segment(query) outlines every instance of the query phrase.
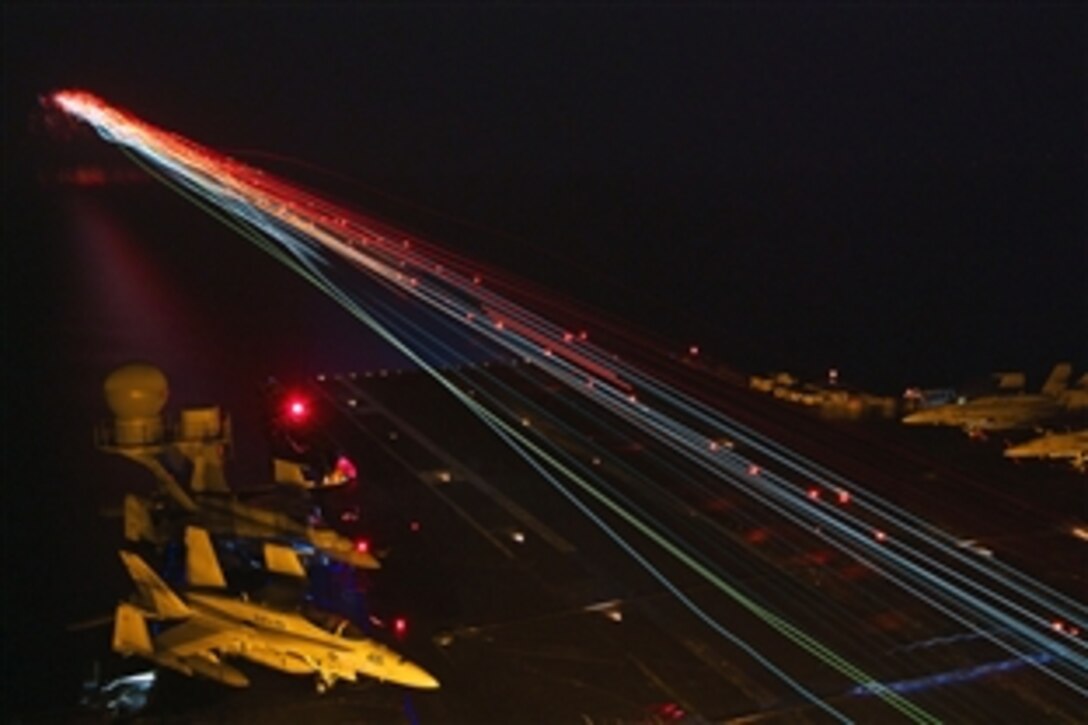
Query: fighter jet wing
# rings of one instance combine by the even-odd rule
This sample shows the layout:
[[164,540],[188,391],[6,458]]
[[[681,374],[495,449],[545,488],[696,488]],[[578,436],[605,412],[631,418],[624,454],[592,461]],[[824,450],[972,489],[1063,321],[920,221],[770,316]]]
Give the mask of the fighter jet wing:
[[212,652],[228,653],[238,650],[240,645],[248,639],[248,633],[244,627],[201,618],[189,620],[165,631],[156,638],[154,644],[157,651],[165,651],[181,657],[193,655],[202,655]]

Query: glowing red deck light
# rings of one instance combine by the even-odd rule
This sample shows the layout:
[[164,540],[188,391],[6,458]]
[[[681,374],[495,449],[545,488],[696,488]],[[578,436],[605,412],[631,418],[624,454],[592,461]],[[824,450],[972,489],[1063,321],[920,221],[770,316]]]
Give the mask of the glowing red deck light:
[[809,499],[815,500],[819,500],[820,496],[820,491],[816,488],[811,488],[806,492]]
[[346,478],[353,481],[357,476],[357,470],[354,464],[345,456],[341,456],[337,459],[335,469],[338,472]]
[[844,505],[850,502],[851,496],[849,492],[844,490],[839,490],[837,493],[837,499],[839,503]]
[[878,530],[874,531],[874,538],[879,542],[883,542],[888,538],[885,532]]
[[421,525],[419,521],[412,521],[409,526],[410,530],[413,532],[417,532],[421,530]]
[[369,542],[365,539],[359,539],[355,541],[354,547],[356,552],[361,554],[365,554],[369,552]]
[[403,617],[398,617],[394,619],[393,626],[394,633],[399,637],[403,637],[407,631],[407,620]]
[[699,355],[700,349],[698,345],[692,345],[688,347],[688,352],[691,357],[695,357]]
[[753,464],[748,467],[748,474],[752,476],[756,476],[760,474],[761,470],[759,466]]
[[291,423],[298,424],[305,422],[309,418],[311,411],[309,403],[306,399],[300,396],[291,396],[286,401],[284,405],[284,411],[286,419]]
[[1073,637],[1079,636],[1080,630],[1076,627],[1061,620],[1056,619],[1051,624],[1052,629],[1057,632]]

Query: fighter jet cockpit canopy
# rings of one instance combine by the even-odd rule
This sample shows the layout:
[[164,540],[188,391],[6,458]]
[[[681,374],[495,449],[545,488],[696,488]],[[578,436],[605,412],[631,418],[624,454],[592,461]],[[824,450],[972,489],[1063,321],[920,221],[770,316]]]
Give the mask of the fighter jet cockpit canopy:
[[312,608],[304,608],[302,613],[305,618],[322,629],[333,634],[347,639],[360,640],[367,639],[366,634],[356,625],[341,615]]

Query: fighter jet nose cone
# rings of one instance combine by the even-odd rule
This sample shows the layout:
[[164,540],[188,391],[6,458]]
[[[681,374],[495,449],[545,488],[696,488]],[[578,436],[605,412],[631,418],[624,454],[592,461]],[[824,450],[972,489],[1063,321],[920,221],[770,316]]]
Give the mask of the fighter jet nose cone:
[[412,664],[407,664],[403,669],[401,675],[401,684],[411,687],[421,689],[437,689],[441,686],[436,678],[419,666]]
[[423,671],[418,686],[422,689],[437,689],[440,687],[440,683],[433,676]]

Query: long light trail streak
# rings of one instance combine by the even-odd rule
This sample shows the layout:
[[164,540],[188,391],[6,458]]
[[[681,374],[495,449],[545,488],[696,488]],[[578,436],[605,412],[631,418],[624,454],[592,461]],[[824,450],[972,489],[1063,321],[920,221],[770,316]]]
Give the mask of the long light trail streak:
[[[957,546],[955,538],[615,357],[575,332],[567,330],[490,289],[463,260],[328,202],[272,176],[151,126],[87,93],[64,91],[53,96],[57,106],[155,168],[164,180],[230,215],[251,238],[254,229],[280,246],[266,247],[379,333],[437,379],[577,505],[579,490],[799,647],[885,701],[911,720],[930,722],[932,716],[730,584],[728,574],[690,542],[684,541],[593,473],[523,432],[498,401],[473,399],[432,363],[441,347],[446,360],[465,354],[427,336],[406,318],[362,306],[329,277],[328,251],[472,337],[526,361],[606,413],[620,418],[706,473],[699,485],[727,487],[753,499],[877,571],[936,610],[1076,692],[1088,698],[1088,646],[1074,633],[1088,631],[1088,608],[997,561],[973,556]],[[763,663],[792,688],[839,719],[843,716],[768,662]],[[784,473],[779,474],[720,443],[724,439],[734,441]],[[623,538],[601,520],[596,521],[623,547]],[[641,563],[681,597],[645,558]],[[736,637],[719,626],[718,631],[740,645]],[[803,478],[805,486],[785,477],[785,473]],[[851,502],[849,506],[833,506],[835,499]]]

